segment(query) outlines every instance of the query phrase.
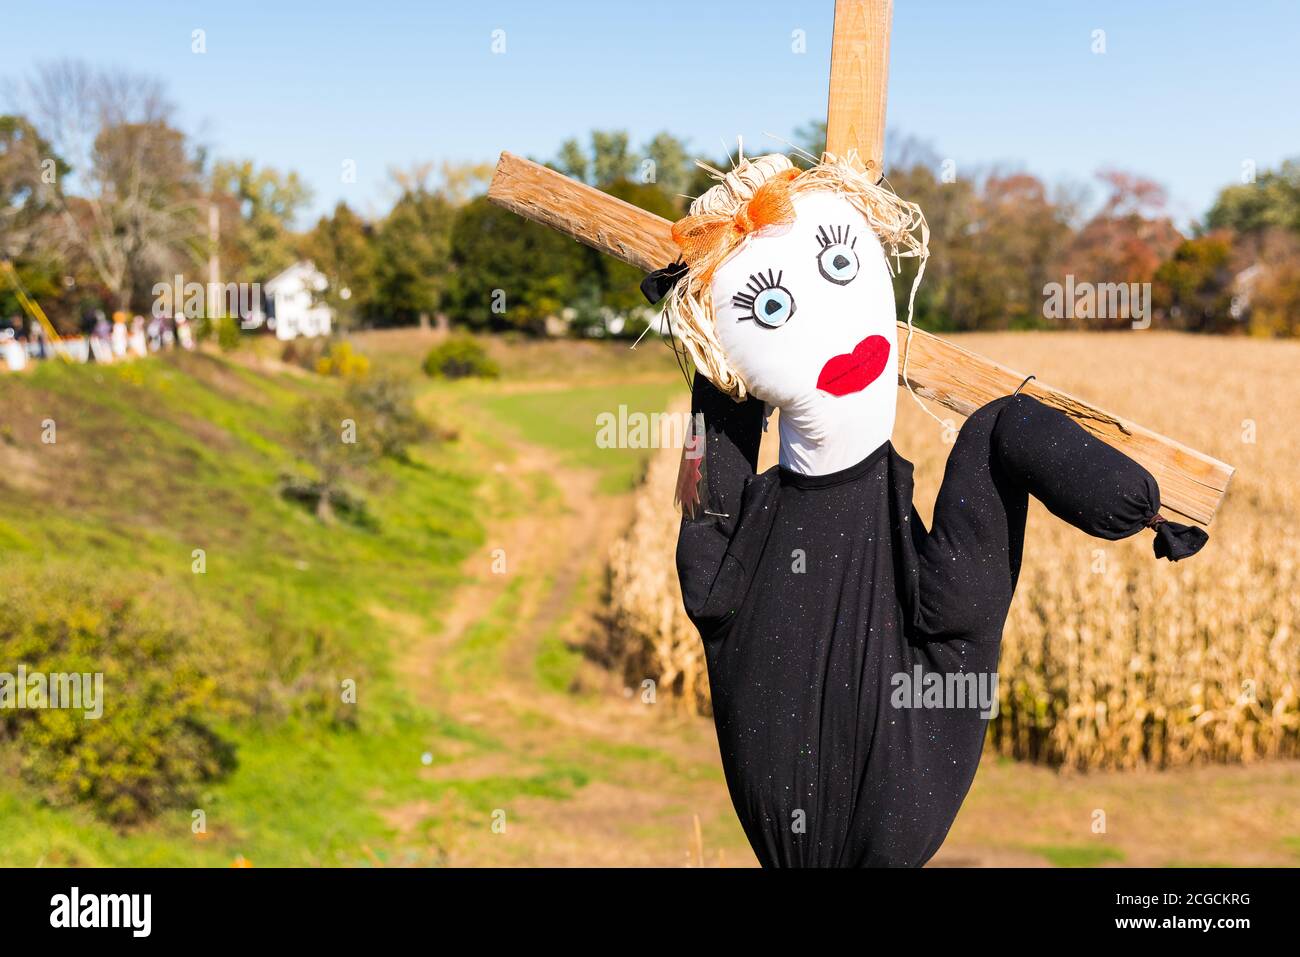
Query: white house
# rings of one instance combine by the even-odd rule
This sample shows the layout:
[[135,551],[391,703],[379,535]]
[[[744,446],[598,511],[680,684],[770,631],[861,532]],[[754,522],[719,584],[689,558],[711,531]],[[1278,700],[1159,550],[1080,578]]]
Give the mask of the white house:
[[322,292],[328,285],[326,278],[308,261],[299,261],[278,274],[263,285],[266,327],[281,340],[329,335],[332,325],[332,310],[326,305],[314,302],[312,294]]

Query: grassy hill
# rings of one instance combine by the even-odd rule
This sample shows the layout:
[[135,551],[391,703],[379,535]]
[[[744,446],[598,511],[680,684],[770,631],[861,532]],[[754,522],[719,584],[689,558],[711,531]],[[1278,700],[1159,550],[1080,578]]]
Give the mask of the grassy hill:
[[[482,539],[471,501],[478,477],[451,446],[416,448],[409,463],[383,461],[369,482],[367,524],[323,524],[307,509],[278,494],[282,476],[303,470],[292,450],[295,411],[301,402],[339,388],[338,382],[288,369],[265,371],[217,356],[197,353],[103,368],[46,363],[29,375],[0,377],[0,474],[7,504],[0,526],[7,579],[31,607],[94,606],[73,596],[163,604],[184,616],[228,707],[213,709],[211,728],[234,749],[235,770],[201,786],[193,800],[127,832],[107,826],[86,807],[52,808],[41,786],[8,787],[0,801],[0,826],[10,838],[0,852],[3,864],[225,863],[253,846],[264,864],[344,863],[364,859],[367,840],[381,846],[387,828],[369,796],[378,788],[397,798],[394,768],[417,762],[438,737],[458,735],[458,729],[411,703],[392,675],[392,654],[374,620],[376,609],[393,608],[434,620],[440,600],[458,580],[458,564]],[[106,719],[134,692],[126,675],[105,674]],[[194,840],[191,825],[196,808],[206,814],[207,833]],[[16,741],[0,745],[5,763],[19,769]],[[340,701],[345,680],[356,681],[356,705]],[[207,568],[195,572],[199,548]]]
[[[90,741],[78,725],[36,729],[12,719],[0,726],[0,765],[15,784],[0,795],[1,865],[227,864],[243,856],[260,865],[389,863],[436,864],[445,856],[436,833],[520,795],[561,795],[586,782],[583,773],[563,763],[493,776],[490,781],[430,775],[453,754],[460,760],[500,752],[502,742],[458,719],[411,676],[409,644],[437,634],[466,557],[484,544],[484,520],[523,513],[555,501],[554,480],[529,471],[521,483],[504,471],[522,435],[537,430],[590,462],[592,416],[605,403],[597,389],[555,390],[547,351],[514,350],[506,372],[513,381],[478,390],[473,383],[419,383],[418,407],[450,437],[415,446],[406,462],[383,459],[366,471],[364,519],[322,523],[309,508],[280,494],[286,478],[308,472],[294,449],[301,407],[341,392],[340,382],[247,355],[181,354],[108,368],[45,363],[30,374],[0,377],[0,477],[8,507],[0,515],[0,543],[10,588],[8,617],[0,619],[0,669],[104,670],[105,718]],[[191,787],[166,779],[151,791],[122,777],[172,761],[181,740],[199,748],[210,736],[221,748],[194,757]],[[494,631],[489,620],[448,656],[441,683],[486,670],[474,665]],[[372,353],[377,367],[413,371],[419,356],[410,343],[380,336]],[[616,453],[594,463],[604,485],[626,489],[644,456]],[[552,637],[537,650],[539,673],[562,686],[575,663]],[[121,822],[95,799],[106,778],[113,793],[161,806]],[[632,391],[651,409],[671,391],[672,378],[662,369]],[[435,807],[414,830],[397,821],[410,806]],[[167,736],[190,722],[202,725],[196,738]],[[347,683],[355,687],[355,704],[342,700]]]

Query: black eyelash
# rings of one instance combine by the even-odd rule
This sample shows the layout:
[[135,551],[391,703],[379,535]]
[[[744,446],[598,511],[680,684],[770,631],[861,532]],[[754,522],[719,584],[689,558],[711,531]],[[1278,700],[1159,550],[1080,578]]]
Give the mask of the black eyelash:
[[831,226],[829,232],[825,226],[819,226],[817,238],[820,245],[825,248],[833,244],[840,244],[847,243],[851,249],[855,247],[857,237],[852,234],[851,226],[846,225],[842,226]]
[[753,310],[756,297],[766,290],[780,286],[783,272],[776,272],[769,270],[766,275],[760,272],[750,276],[747,285],[750,292],[746,293],[739,293],[733,296],[732,304],[750,311],[750,315],[742,317],[737,321],[745,321],[753,319]]

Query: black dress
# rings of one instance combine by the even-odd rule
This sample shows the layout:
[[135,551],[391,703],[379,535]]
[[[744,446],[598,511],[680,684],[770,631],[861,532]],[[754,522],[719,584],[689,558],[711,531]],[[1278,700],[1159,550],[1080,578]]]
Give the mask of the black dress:
[[[703,415],[707,430],[702,513],[683,519],[676,558],[686,609],[704,641],[722,763],[736,811],[760,862],[766,866],[921,866],[942,843],[975,774],[988,719],[978,688],[988,689],[1020,564],[1028,494],[1036,495],[1053,513],[1095,536],[1117,540],[1158,521],[1159,491],[1152,475],[1121,453],[1095,439],[1062,414],[1026,396],[999,398],[968,418],[951,452],[929,532],[912,505],[912,466],[887,442],[856,465],[828,476],[804,476],[779,467],[755,475],[764,406],[757,399],[738,404],[697,375],[692,410]],[[1166,523],[1157,527],[1156,554],[1177,559],[1197,551],[1206,538],[1200,529]],[[949,696],[921,699],[920,686],[949,688]]]

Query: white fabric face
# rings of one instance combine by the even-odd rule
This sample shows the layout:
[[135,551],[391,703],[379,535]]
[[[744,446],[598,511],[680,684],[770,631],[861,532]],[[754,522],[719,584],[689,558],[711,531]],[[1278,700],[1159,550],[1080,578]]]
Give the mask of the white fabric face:
[[890,438],[895,420],[898,370],[895,300],[883,248],[862,214],[833,190],[799,193],[792,199],[797,219],[790,226],[770,227],[750,236],[715,272],[711,288],[718,338],[731,365],[741,374],[753,395],[780,409],[781,465],[804,474],[828,474],[856,464]]

